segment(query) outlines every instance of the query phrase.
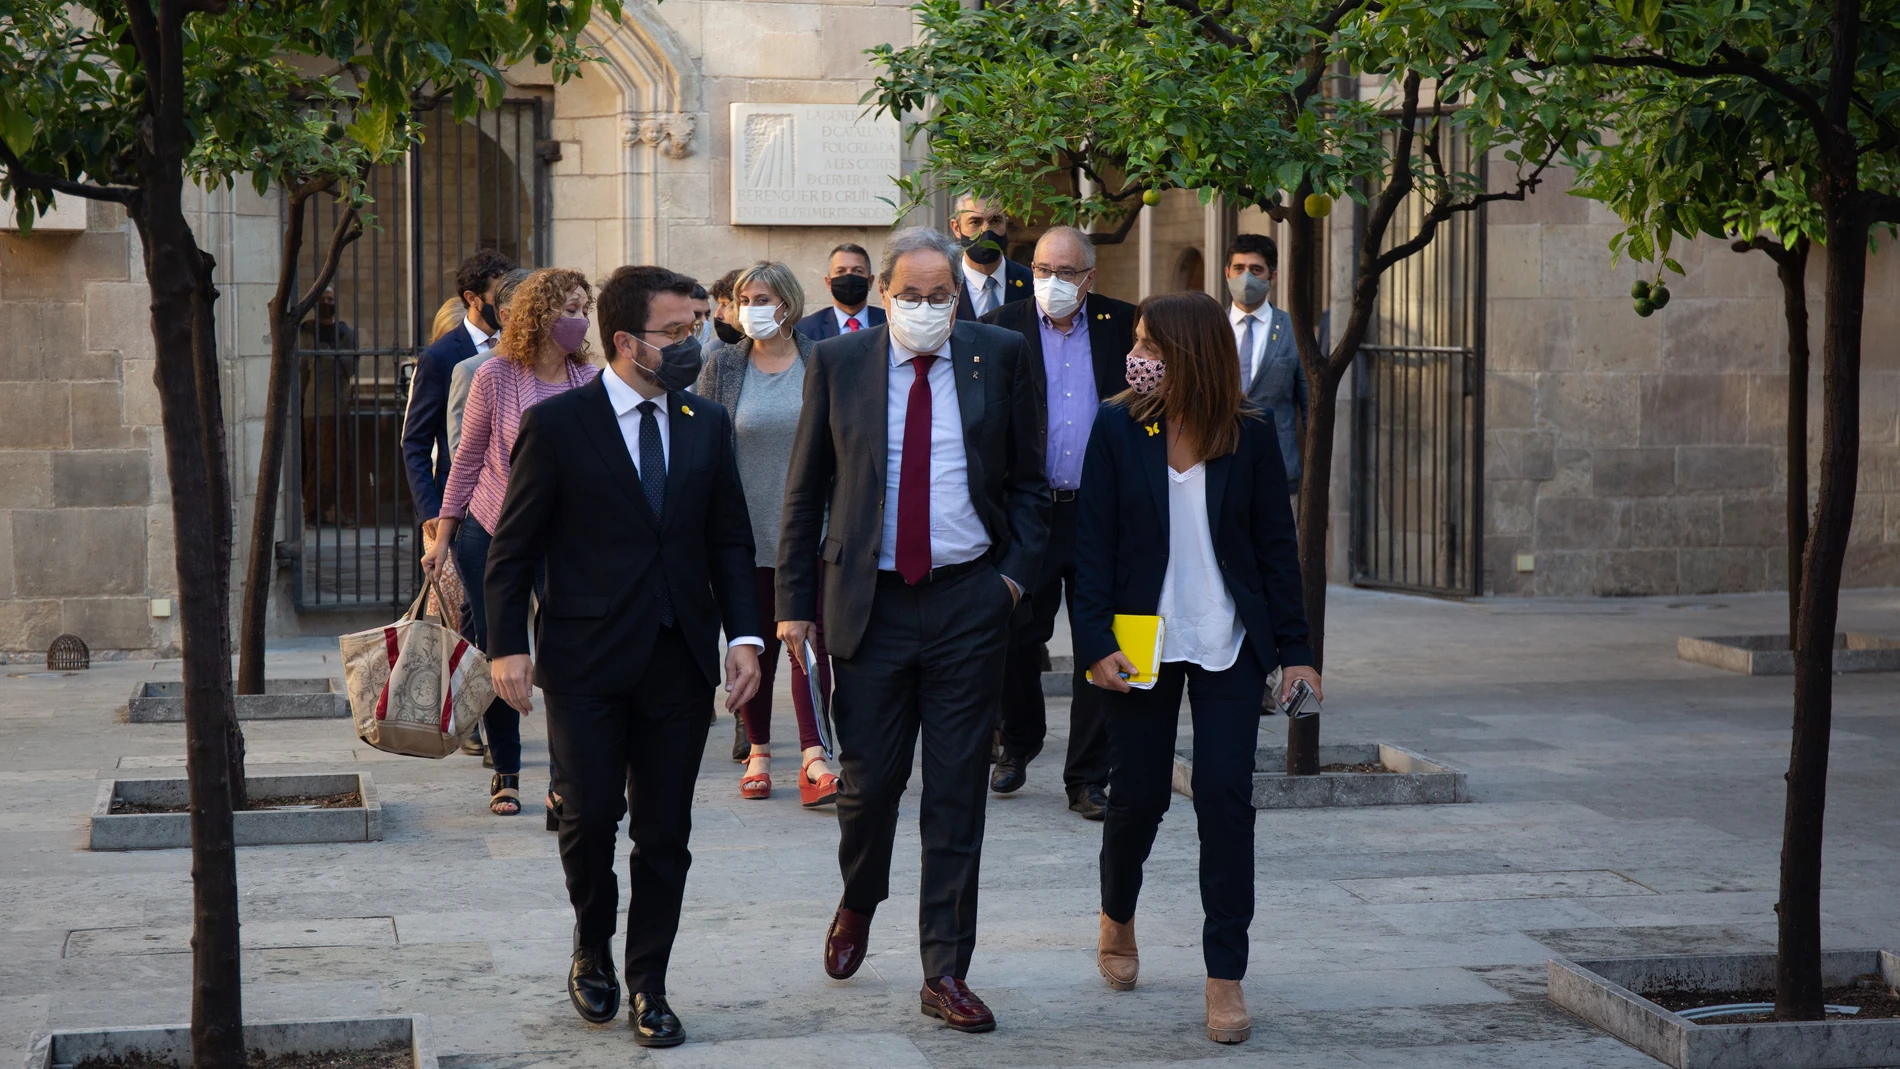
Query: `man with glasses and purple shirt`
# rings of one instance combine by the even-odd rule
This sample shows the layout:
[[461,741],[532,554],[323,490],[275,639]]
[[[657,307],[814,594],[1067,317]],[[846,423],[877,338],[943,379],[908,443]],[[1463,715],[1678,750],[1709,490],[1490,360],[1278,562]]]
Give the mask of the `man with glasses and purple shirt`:
[[[1037,420],[1051,499],[1049,538],[1041,570],[1028,587],[1025,605],[1014,614],[1006,662],[999,737],[1001,751],[991,775],[990,789],[1004,795],[1025,785],[1027,764],[1041,751],[1047,728],[1041,673],[1066,583],[1072,593],[1075,576],[1076,499],[1088,437],[1100,403],[1125,389],[1125,358],[1133,346],[1135,306],[1092,292],[1096,249],[1088,235],[1076,228],[1060,226],[1049,229],[1037,243],[1032,264],[1034,301],[1003,304],[980,319],[1022,334],[1029,351],[1027,383]],[[1107,734],[1099,689],[1085,684],[1078,664],[1074,683],[1064,781],[1070,809],[1090,820],[1104,819],[1108,770]]]

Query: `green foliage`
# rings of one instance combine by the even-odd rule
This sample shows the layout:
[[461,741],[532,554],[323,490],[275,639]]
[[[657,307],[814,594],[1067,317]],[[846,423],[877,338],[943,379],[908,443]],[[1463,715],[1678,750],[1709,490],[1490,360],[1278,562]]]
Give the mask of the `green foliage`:
[[[505,91],[499,69],[531,58],[551,65],[558,80],[573,76],[591,57],[576,38],[592,14],[594,0],[575,0],[572,6],[499,0],[232,0],[220,10],[198,10],[185,18],[182,102],[188,141],[186,171],[207,189],[247,178],[260,193],[272,186],[331,180],[347,203],[364,203],[360,179],[368,164],[395,160],[421,135],[413,115],[419,104],[441,100],[461,118],[500,101]],[[146,63],[125,6],[116,0],[0,0],[0,137],[26,170],[69,182],[111,187],[136,185],[143,151],[141,132],[157,113]],[[21,205],[22,226],[50,206],[51,192],[24,185],[0,165],[0,187]],[[620,18],[620,0],[600,0],[608,18]]]

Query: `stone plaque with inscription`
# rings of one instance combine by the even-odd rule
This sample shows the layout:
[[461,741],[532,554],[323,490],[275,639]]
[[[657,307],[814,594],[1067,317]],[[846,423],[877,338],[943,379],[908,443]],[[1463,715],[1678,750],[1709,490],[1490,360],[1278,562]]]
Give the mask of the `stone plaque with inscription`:
[[897,194],[894,177],[901,172],[902,125],[894,119],[867,116],[863,105],[762,104],[732,103],[731,108],[732,152],[731,156],[732,222],[736,225],[885,226],[893,224]]

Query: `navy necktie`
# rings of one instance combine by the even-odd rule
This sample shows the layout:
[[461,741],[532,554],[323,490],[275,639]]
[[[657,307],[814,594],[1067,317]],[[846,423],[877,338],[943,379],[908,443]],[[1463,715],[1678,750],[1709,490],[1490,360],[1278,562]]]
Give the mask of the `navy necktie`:
[[[640,459],[639,472],[645,496],[657,519],[663,519],[666,475],[665,455],[655,412],[656,402],[649,400],[638,404],[637,409],[641,415],[639,438]],[[674,626],[675,617],[669,594],[663,586],[661,597],[660,620],[664,626]],[[660,576],[664,584],[664,568]]]

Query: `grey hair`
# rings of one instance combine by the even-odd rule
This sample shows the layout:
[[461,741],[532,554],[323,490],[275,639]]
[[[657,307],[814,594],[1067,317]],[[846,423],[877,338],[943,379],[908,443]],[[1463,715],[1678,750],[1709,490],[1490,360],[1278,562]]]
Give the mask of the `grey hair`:
[[962,247],[953,239],[939,231],[925,226],[914,226],[894,232],[885,245],[877,279],[882,287],[890,287],[896,261],[907,253],[919,251],[935,251],[943,255],[953,269],[953,279],[956,275],[954,269],[963,252]]
[[1087,233],[1075,227],[1059,225],[1050,227],[1037,241],[1037,251],[1052,237],[1065,236],[1075,242],[1082,251],[1083,267],[1092,269],[1096,262],[1096,251],[1094,243]]
[[497,304],[501,306],[508,305],[516,288],[533,273],[528,269],[518,267],[502,275],[500,286],[497,293]]
[[804,316],[805,294],[793,271],[783,263],[771,261],[759,261],[742,271],[734,281],[732,289],[734,300],[753,282],[763,284],[787,309],[788,313],[784,328],[787,335]]

